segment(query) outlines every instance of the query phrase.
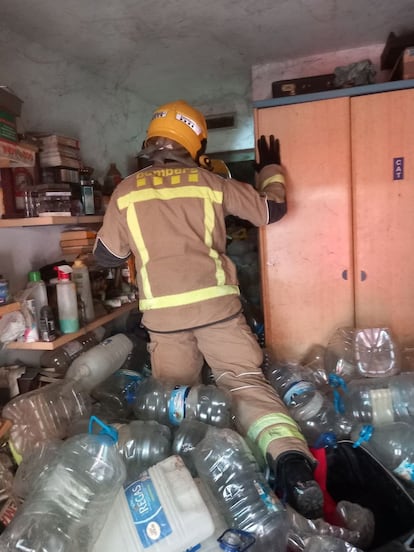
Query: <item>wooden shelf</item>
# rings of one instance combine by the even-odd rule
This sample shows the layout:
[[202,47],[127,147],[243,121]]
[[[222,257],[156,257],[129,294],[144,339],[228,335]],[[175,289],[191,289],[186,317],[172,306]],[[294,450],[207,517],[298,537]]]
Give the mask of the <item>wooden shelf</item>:
[[5,305],[0,305],[0,317],[1,317],[9,313],[16,311],[20,309],[20,303],[16,302],[12,302],[14,303],[3,304]]
[[91,224],[100,223],[104,220],[102,215],[88,215],[84,216],[42,216],[30,218],[20,218],[0,219],[0,228],[9,228],[33,226],[69,225],[84,224]]
[[115,309],[111,312],[98,318],[79,330],[79,331],[63,335],[52,342],[41,342],[41,341],[29,343],[17,342],[12,342],[7,345],[7,349],[30,350],[53,350],[101,326],[138,307],[138,304],[135,300],[134,302],[125,304]]

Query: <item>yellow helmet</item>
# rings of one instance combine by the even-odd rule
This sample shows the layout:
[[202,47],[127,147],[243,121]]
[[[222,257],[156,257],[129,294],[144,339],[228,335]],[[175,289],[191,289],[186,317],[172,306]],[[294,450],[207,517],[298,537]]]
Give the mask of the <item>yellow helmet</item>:
[[175,141],[181,145],[190,153],[192,158],[197,162],[199,154],[204,152],[207,139],[207,125],[204,116],[197,110],[192,107],[182,100],[178,100],[161,106],[155,110],[148,128],[145,142],[150,138],[159,136],[171,139]]

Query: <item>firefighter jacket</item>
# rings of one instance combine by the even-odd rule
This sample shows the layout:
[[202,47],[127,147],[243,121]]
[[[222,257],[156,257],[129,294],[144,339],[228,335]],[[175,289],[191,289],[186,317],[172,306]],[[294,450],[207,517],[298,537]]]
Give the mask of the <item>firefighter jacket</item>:
[[278,220],[286,213],[286,205],[282,169],[277,165],[270,165],[263,168],[258,177],[257,190],[249,184],[221,177],[197,166],[186,166],[172,162],[146,168],[124,179],[113,192],[94,249],[97,260],[104,266],[115,266],[123,263],[132,253],[135,258],[137,283],[139,291],[139,307],[143,314],[142,323],[151,331],[168,332],[194,328],[224,320],[241,311],[236,267],[226,255],[226,237],[225,216],[233,215],[259,226]]

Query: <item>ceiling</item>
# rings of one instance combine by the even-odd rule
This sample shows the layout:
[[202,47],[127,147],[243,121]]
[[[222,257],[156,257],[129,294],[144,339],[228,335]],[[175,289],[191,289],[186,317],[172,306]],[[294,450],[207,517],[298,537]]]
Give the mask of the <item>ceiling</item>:
[[414,30],[414,0],[274,0],[88,0],[19,0],[9,1],[3,0],[0,10],[0,23],[14,32],[51,50],[57,58],[69,60],[102,77],[115,88],[121,87],[136,93],[145,101],[155,104],[181,97],[204,105],[219,98],[231,98],[233,94],[249,96],[251,67],[269,62],[291,59],[343,49],[385,42],[389,32],[394,31],[397,35]]

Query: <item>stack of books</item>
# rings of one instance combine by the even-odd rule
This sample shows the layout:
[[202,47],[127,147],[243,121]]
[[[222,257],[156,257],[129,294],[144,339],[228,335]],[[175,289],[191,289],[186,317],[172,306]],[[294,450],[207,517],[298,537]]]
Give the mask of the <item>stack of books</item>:
[[80,145],[77,139],[60,135],[52,134],[54,135],[38,136],[41,145],[39,157],[41,167],[63,167],[71,169],[79,169],[81,165]]
[[76,255],[83,254],[92,252],[96,237],[97,232],[96,231],[84,228],[80,228],[61,232],[60,237],[60,244],[63,254]]

